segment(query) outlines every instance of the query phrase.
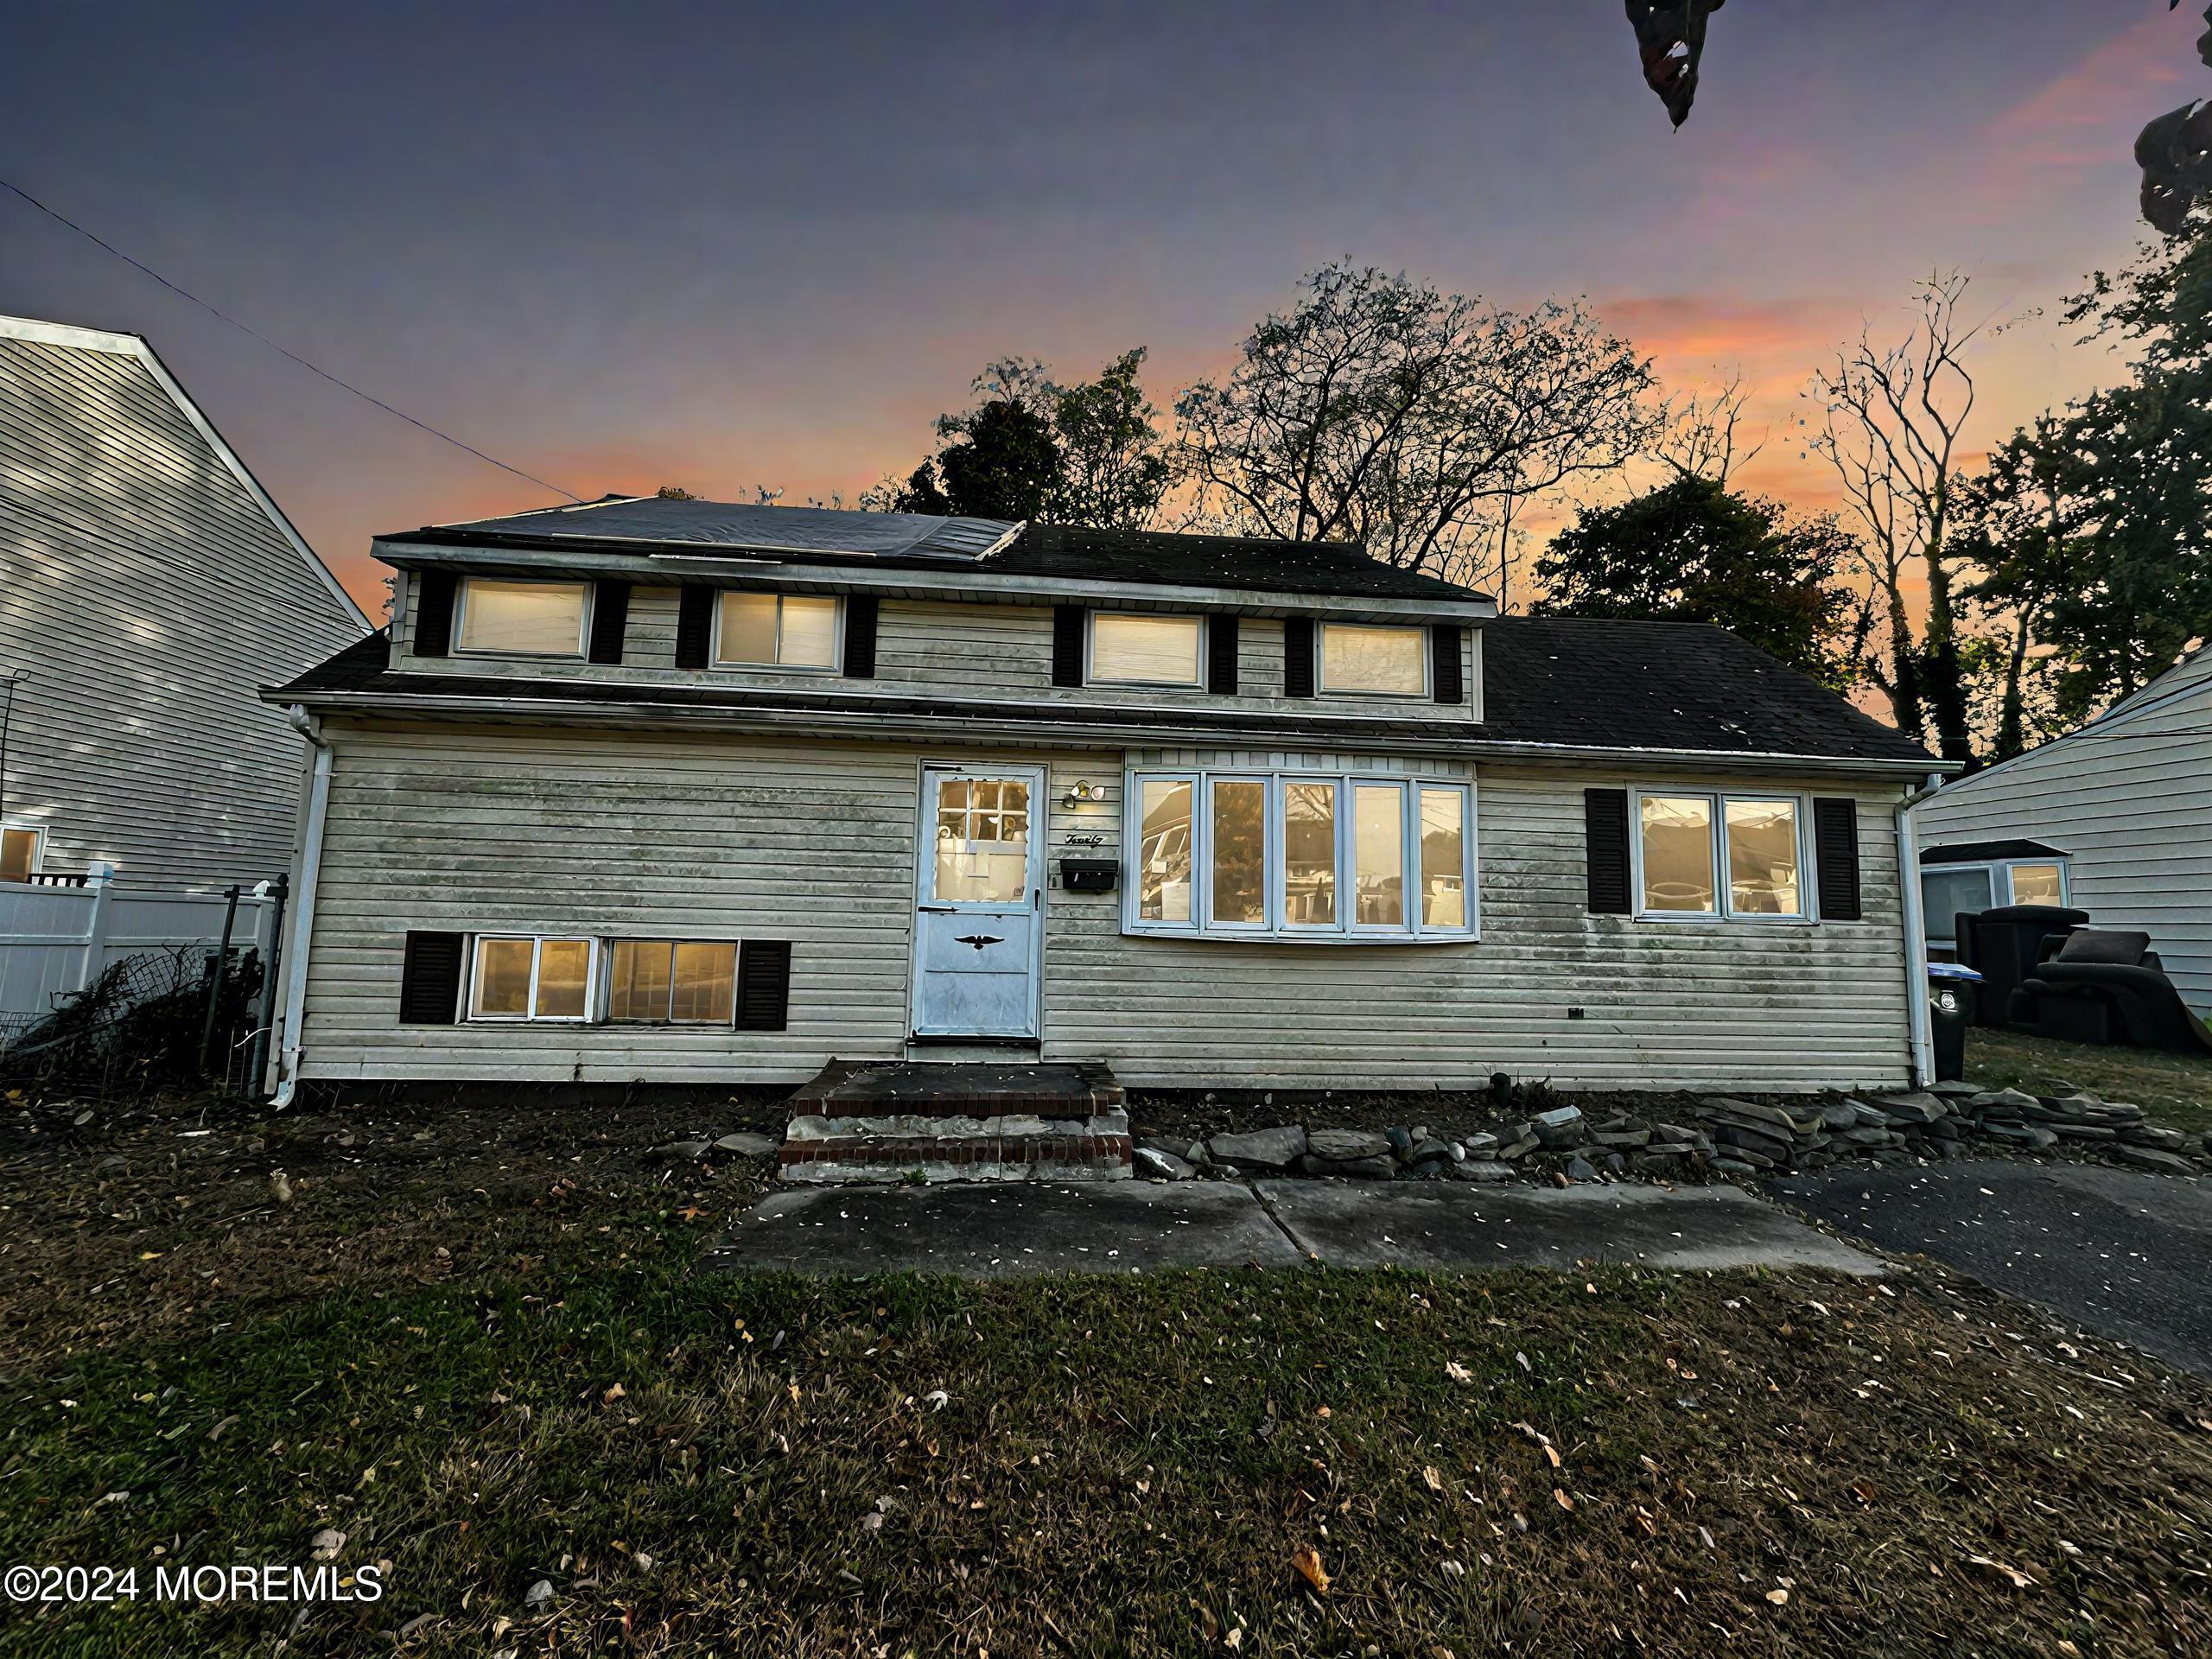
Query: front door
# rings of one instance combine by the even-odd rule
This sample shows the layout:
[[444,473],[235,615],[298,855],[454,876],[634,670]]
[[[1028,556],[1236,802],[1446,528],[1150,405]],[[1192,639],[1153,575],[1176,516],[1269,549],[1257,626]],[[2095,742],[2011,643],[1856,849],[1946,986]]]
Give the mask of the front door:
[[917,1038],[1034,1039],[1038,1035],[1042,912],[1042,769],[928,767],[923,772],[912,1030]]

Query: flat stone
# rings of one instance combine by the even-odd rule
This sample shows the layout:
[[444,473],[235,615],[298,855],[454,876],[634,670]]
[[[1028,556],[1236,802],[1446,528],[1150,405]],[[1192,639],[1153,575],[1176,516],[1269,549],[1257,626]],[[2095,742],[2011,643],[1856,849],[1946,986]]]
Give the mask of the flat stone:
[[1915,1121],[1923,1123],[1933,1122],[1945,1115],[1947,1109],[1944,1102],[1931,1095],[1921,1092],[1877,1096],[1873,1103],[1890,1115],[1893,1120]]
[[1398,1169],[1397,1162],[1387,1152],[1381,1154],[1353,1159],[1325,1159],[1309,1153],[1300,1159],[1298,1166],[1300,1173],[1312,1177],[1388,1180],[1395,1178]]
[[1700,1103],[1707,1110],[1734,1120],[1770,1125],[1789,1137],[1802,1131],[1805,1123],[1802,1115],[1794,1115],[1780,1108],[1731,1097],[1707,1097]]
[[727,1154],[748,1157],[772,1155],[781,1147],[781,1138],[762,1133],[747,1131],[737,1131],[722,1135],[713,1143],[714,1149]]
[[1728,1174],[1747,1176],[1756,1175],[1758,1172],[1751,1164],[1730,1157],[1716,1157],[1710,1161],[1710,1167],[1715,1172]]
[[2114,1141],[2118,1132],[2110,1126],[2060,1122],[2050,1126],[2057,1135],[2069,1139],[2091,1141]]
[[2139,1123],[2120,1129],[2120,1138],[2129,1143],[2177,1152],[2183,1150],[2188,1146],[2190,1137],[2178,1131],[2150,1125]]
[[2115,1162],[2139,1168],[2193,1176],[2198,1173],[2195,1166],[2188,1160],[2177,1154],[2156,1148],[2120,1142],[2110,1148]]
[[1556,1149],[1570,1147],[1580,1142],[1585,1116],[1579,1107],[1567,1106],[1540,1113],[1532,1120],[1535,1135],[1544,1147]]
[[1541,1142],[1532,1135],[1524,1135],[1498,1147],[1497,1156],[1503,1160],[1517,1159],[1537,1148]]
[[1928,1085],[1926,1092],[1946,1098],[1973,1097],[1980,1092],[1977,1085],[1959,1080],[1940,1080]]
[[1858,1111],[1850,1102],[1824,1103],[1821,1111],[1821,1119],[1825,1127],[1833,1131],[1847,1131],[1853,1128],[1859,1122]]
[[1412,1161],[1416,1164],[1434,1161],[1459,1161],[1465,1157],[1465,1150],[1455,1144],[1431,1138],[1422,1141],[1415,1146],[1412,1154]]
[[1387,1156],[1390,1150],[1389,1140],[1380,1132],[1338,1128],[1324,1128],[1307,1130],[1306,1150],[1312,1155],[1327,1160],[1344,1160]]
[[1600,1147],[1619,1149],[1638,1149],[1649,1144],[1652,1137],[1649,1129],[1640,1128],[1630,1130],[1604,1131],[1593,1132],[1592,1140]]
[[712,1148],[712,1142],[695,1140],[669,1143],[653,1149],[652,1155],[694,1161],[704,1158]]
[[2100,1114],[2106,1104],[2101,1098],[2084,1092],[2078,1091],[2064,1096],[2039,1097],[2040,1103],[2050,1110],[2069,1116],[2091,1116]]
[[1476,1183],[1496,1183],[1515,1179],[1516,1173],[1511,1166],[1499,1162],[1471,1159],[1467,1162],[1452,1166],[1451,1171],[1452,1178],[1460,1181]]
[[1216,1161],[1233,1163],[1240,1166],[1289,1169],[1307,1149],[1307,1134],[1301,1125],[1287,1125],[1250,1132],[1217,1134],[1208,1138],[1208,1148]]
[[1465,1150],[1471,1155],[1478,1157],[1495,1157],[1499,1146],[1498,1136],[1484,1131],[1467,1135],[1462,1142]]
[[1578,1154],[1568,1160],[1566,1172],[1569,1179],[1580,1182],[1594,1182],[1601,1179],[1599,1170],[1586,1159]]
[[1978,1094],[1970,1097],[1967,1103],[1974,1107],[2007,1105],[2017,1107],[2036,1106],[2041,1103],[2037,1097],[2018,1090],[2009,1088]]
[[1139,1175],[1158,1179],[1181,1181],[1195,1179],[1196,1170],[1187,1161],[1171,1152],[1151,1147],[1140,1147],[1133,1152],[1133,1160],[1135,1171]]

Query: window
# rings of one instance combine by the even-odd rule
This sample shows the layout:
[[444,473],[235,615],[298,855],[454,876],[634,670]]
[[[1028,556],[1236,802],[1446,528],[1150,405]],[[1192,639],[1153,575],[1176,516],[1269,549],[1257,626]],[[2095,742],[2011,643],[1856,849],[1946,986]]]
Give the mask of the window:
[[1802,803],[1796,797],[1755,797],[1669,791],[1637,794],[1636,815],[1637,887],[1639,914],[1656,918],[1809,919],[1802,877],[1806,861]]
[[2015,905],[2063,906],[2064,901],[2062,867],[2056,863],[2015,863],[2011,868],[2012,902]]
[[1135,774],[1129,779],[1128,843],[1136,849],[1124,926],[1132,932],[1325,942],[1473,938],[1471,786],[1459,782],[1325,775],[1198,772]]
[[1929,944],[1946,951],[1956,949],[1955,917],[2007,905],[2066,906],[2070,900],[2070,881],[2066,861],[2063,856],[2044,855],[2022,859],[1986,858],[1926,863],[1921,872],[1923,922]]
[[41,837],[40,831],[24,828],[10,828],[0,831],[0,881],[25,882],[37,871]]
[[1420,697],[1427,696],[1427,632],[1423,627],[1383,626],[1324,623],[1320,631],[1320,690],[1328,693]]
[[939,778],[935,810],[935,861],[931,897],[943,904],[1020,904],[1029,887],[1031,818],[1030,784],[1024,779],[955,777]]
[[469,988],[468,1017],[473,1020],[582,1021],[588,1017],[594,944],[590,938],[521,936],[480,936],[476,941]]
[[468,577],[462,582],[458,641],[460,650],[502,654],[582,658],[584,653],[588,585],[582,582],[537,582]]
[[733,1020],[736,952],[735,944],[621,939],[612,942],[607,1019],[617,1020],[679,1024],[729,1025]]
[[1198,687],[1203,684],[1203,624],[1198,617],[1092,612],[1090,637],[1090,683]]
[[726,590],[720,600],[718,636],[713,660],[721,666],[768,666],[833,671],[838,661],[840,601],[826,596],[766,594]]

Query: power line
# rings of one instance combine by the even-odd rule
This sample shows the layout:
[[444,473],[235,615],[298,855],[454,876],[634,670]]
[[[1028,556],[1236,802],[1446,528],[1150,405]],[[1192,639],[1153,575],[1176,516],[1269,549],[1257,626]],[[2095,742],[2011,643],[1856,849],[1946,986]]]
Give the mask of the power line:
[[0,185],[35,208],[226,323],[238,329],[319,377],[416,428],[489,464],[574,501],[581,501],[582,497],[499,460],[343,380],[200,298],[42,202],[8,180],[0,177]]

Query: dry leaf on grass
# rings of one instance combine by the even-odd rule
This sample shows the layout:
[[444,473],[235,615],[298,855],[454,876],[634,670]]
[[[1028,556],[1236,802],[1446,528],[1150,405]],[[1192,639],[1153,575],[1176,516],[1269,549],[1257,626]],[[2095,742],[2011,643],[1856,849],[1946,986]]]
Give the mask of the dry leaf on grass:
[[1308,1582],[1318,1593],[1327,1594],[1332,1580],[1323,1565],[1318,1550],[1309,1545],[1294,1551],[1291,1562],[1300,1575]]
[[1575,1505],[1570,1496],[1562,1489],[1554,1488],[1554,1497],[1560,1507],[1567,1511],[1573,1511]]
[[1982,1555],[1974,1554],[1966,1558],[1969,1564],[1980,1567],[2005,1578],[2016,1588],[2032,1588],[2037,1581],[2022,1571],[2012,1566]]
[[1440,1494],[1444,1490],[1444,1483],[1440,1471],[1432,1465],[1424,1467],[1421,1472],[1423,1480],[1429,1490]]
[[1786,1589],[1777,1588],[1765,1592],[1765,1599],[1774,1605],[1780,1606],[1787,1605],[1789,1599],[1789,1592]]

